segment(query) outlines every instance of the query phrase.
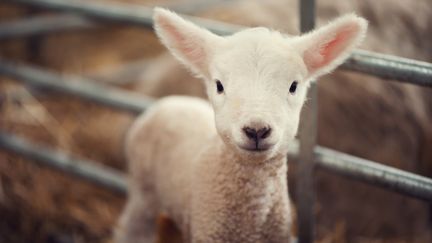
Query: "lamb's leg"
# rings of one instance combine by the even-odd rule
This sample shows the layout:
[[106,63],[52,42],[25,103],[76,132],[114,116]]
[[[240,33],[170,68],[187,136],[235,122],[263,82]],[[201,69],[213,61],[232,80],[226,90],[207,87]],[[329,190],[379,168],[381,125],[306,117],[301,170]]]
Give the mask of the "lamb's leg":
[[157,212],[156,203],[153,195],[137,195],[131,192],[131,197],[128,201],[119,221],[119,224],[116,230],[115,235],[115,243],[151,243],[155,242],[156,238],[156,220]]

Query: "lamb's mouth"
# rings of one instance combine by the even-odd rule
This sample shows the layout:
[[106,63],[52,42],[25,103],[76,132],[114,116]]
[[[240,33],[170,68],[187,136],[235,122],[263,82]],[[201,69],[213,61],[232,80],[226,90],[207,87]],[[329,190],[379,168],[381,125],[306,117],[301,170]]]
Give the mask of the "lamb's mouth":
[[256,144],[251,145],[249,144],[245,145],[241,144],[243,145],[238,145],[239,148],[248,152],[257,153],[261,153],[270,150],[273,145],[274,144],[262,144],[254,145]]

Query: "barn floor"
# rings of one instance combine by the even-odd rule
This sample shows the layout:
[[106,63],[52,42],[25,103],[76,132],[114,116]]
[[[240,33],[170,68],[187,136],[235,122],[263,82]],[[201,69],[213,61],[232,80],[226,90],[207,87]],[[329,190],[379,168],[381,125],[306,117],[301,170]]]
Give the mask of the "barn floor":
[[[112,232],[125,201],[123,196],[37,164],[7,152],[0,150],[0,243],[46,242],[51,243],[79,243],[83,242],[102,243],[112,242]],[[29,89],[5,77],[0,77],[0,130],[14,133],[38,144],[65,151],[83,158],[87,158],[122,170],[126,167],[121,148],[124,134],[133,119],[131,115],[60,94],[45,93]],[[108,25],[93,30],[68,32],[50,35],[42,38],[24,39],[2,41],[0,47],[0,56],[46,67],[64,74],[72,73],[93,76],[124,63],[157,56],[163,49],[150,30],[114,25]],[[412,230],[399,234],[374,222],[369,222],[364,235],[351,230],[345,219],[319,219],[317,226],[317,242],[327,243],[358,242],[430,242],[432,233],[421,224]],[[12,19],[32,13],[33,11],[12,5],[0,4],[0,20]],[[318,216],[324,209],[318,203],[315,210]],[[133,85],[127,84],[118,88],[133,89]],[[36,42],[40,51],[35,52],[32,48]],[[156,1],[142,1],[130,1],[149,4]],[[336,179],[337,183],[345,183],[345,179]],[[329,184],[323,186],[334,187],[339,184]],[[321,197],[331,203],[332,198]],[[413,210],[413,214],[425,212]],[[412,203],[412,199],[406,199],[407,203]],[[401,221],[401,227],[407,223]]]

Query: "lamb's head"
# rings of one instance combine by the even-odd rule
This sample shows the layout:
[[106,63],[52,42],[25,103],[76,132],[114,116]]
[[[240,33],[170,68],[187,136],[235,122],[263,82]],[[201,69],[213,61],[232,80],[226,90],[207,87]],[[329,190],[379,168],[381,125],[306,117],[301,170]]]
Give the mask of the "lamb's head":
[[157,35],[174,56],[197,75],[203,78],[209,99],[214,108],[217,131],[224,141],[238,152],[250,156],[272,156],[276,153],[286,152],[287,146],[297,133],[301,108],[304,102],[310,81],[334,69],[346,59],[351,51],[363,38],[367,25],[365,20],[354,15],[344,16],[317,30],[301,36],[290,37],[265,28],[256,28],[246,29],[226,37],[218,36],[189,22],[172,12],[157,8],[154,17]]

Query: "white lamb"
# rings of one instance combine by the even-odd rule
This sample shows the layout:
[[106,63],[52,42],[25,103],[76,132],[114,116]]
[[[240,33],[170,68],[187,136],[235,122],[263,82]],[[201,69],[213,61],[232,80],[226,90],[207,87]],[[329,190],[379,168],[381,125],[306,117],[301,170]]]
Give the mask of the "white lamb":
[[218,36],[187,21],[170,11],[157,8],[154,15],[155,30],[163,44],[184,64],[204,80],[210,103],[197,98],[175,96],[161,99],[144,114],[139,117],[129,132],[126,143],[126,151],[131,173],[130,196],[116,232],[116,242],[124,243],[155,242],[155,221],[158,214],[162,212],[169,216],[181,230],[184,242],[201,242],[205,243],[222,242],[289,242],[292,236],[290,232],[291,224],[290,200],[288,196],[286,153],[297,132],[300,114],[310,81],[334,69],[346,59],[352,49],[360,43],[366,33],[367,21],[354,15],[344,16],[317,30],[301,36],[292,37],[264,28],[246,29],[227,37]]

